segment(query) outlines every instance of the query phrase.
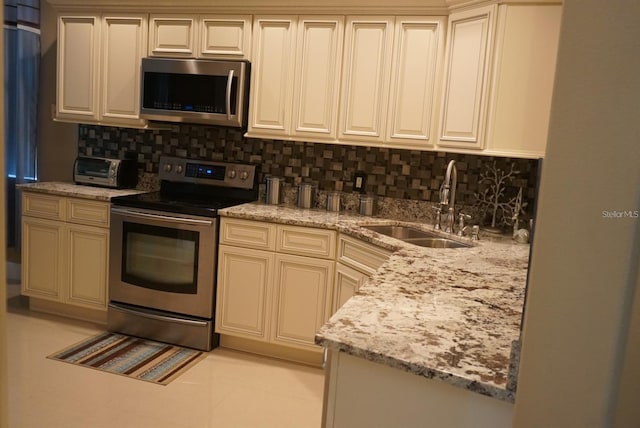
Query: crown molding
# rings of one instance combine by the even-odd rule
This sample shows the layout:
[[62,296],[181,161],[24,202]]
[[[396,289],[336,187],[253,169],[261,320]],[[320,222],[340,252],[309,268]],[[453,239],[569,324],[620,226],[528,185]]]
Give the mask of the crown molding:
[[562,0],[325,0],[321,2],[314,0],[185,0],[176,5],[176,0],[46,0],[53,8],[62,12],[66,11],[83,12],[110,11],[148,13],[171,13],[200,14],[206,13],[231,14],[268,14],[272,15],[281,14],[293,15],[312,14],[347,14],[386,15],[414,15],[447,16],[452,11],[490,4],[529,5],[562,4]]
[[353,14],[357,13],[393,15],[414,14],[447,15],[449,10],[449,0],[325,0],[321,2],[313,0],[185,0],[178,3],[174,0],[45,0],[56,9],[91,10],[101,9],[105,10],[142,11],[160,12],[211,13],[276,14]]

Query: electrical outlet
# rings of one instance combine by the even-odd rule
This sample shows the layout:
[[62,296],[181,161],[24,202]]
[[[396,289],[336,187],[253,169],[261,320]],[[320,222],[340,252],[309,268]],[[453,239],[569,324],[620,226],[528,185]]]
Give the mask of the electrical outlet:
[[353,189],[358,192],[363,193],[365,192],[366,180],[366,174],[363,172],[356,172],[354,175]]

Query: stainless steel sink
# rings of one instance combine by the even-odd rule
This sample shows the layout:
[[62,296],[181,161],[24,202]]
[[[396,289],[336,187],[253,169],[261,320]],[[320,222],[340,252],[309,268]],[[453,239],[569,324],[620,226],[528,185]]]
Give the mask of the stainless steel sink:
[[367,229],[398,239],[403,240],[407,239],[428,238],[435,238],[440,237],[436,234],[405,226],[381,225],[369,225],[367,226],[361,226]]
[[419,246],[435,248],[460,248],[471,247],[471,245],[443,237],[437,234],[421,230],[406,226],[382,225],[364,225],[363,228],[388,236]]
[[409,239],[404,241],[412,244],[425,247],[438,248],[466,248],[471,246],[465,243],[445,238],[422,238],[418,239]]

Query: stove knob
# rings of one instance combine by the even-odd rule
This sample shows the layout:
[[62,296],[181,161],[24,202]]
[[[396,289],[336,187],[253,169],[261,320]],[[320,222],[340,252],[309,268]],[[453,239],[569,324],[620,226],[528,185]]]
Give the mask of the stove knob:
[[236,178],[237,174],[235,169],[231,169],[228,174],[228,176],[230,179],[234,179]]
[[181,165],[176,165],[176,173],[181,174],[183,171],[183,166]]
[[249,173],[246,171],[242,171],[240,175],[240,179],[244,181],[245,180],[249,177]]
[[164,169],[167,172],[171,172],[172,169],[172,165],[170,164],[165,164]]

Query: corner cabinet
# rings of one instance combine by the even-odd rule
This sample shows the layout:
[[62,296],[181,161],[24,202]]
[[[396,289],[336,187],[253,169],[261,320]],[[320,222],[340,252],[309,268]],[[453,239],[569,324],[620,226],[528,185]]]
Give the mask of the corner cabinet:
[[341,234],[338,240],[337,258],[335,279],[334,286],[335,284],[332,306],[332,313],[336,312],[339,308],[357,292],[362,284],[371,277],[376,270],[390,257],[391,251],[376,246],[345,235]]
[[319,353],[323,350],[314,343],[315,332],[329,319],[331,308],[331,295],[335,261],[335,232],[313,228],[271,224],[256,221],[221,218],[216,313],[216,331],[222,334]]
[[55,120],[121,126],[144,127],[145,122],[139,118],[140,62],[146,52],[147,40],[147,15],[111,15],[70,14],[58,16],[58,57],[57,98]]
[[556,4],[505,4],[498,7],[495,51],[487,120],[485,153],[503,155],[534,157],[544,156],[548,131],[559,38],[562,5]]
[[22,295],[84,309],[97,310],[105,314],[107,305],[109,222],[109,203],[50,195],[23,191],[22,202]]
[[446,69],[443,82],[442,107],[438,147],[444,150],[465,151],[499,156],[542,157],[545,152],[559,37],[561,4],[543,4],[507,3],[479,7],[452,13],[449,18],[446,54]]

